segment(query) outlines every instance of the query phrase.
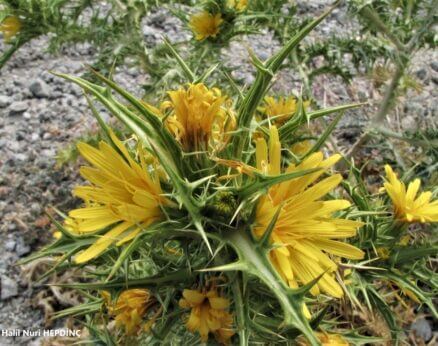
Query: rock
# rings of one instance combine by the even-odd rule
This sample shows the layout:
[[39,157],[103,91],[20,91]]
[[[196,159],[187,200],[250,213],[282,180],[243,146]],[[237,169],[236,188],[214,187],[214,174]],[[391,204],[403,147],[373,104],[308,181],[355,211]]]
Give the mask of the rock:
[[5,300],[18,295],[18,286],[16,282],[7,276],[2,274],[1,279],[1,300]]
[[28,109],[28,105],[27,102],[23,101],[15,101],[17,102],[13,102],[9,107],[9,115],[14,116],[12,115],[17,115],[21,114],[27,110]]
[[407,115],[401,120],[401,124],[404,129],[413,132],[417,130],[418,128],[417,120],[413,116],[409,115]]
[[424,318],[420,318],[411,324],[411,328],[415,334],[416,336],[421,338],[426,342],[428,342],[432,337],[432,331],[430,323],[425,319]]
[[154,28],[148,25],[144,25],[142,28],[143,35],[146,37],[151,36],[155,38],[155,36],[159,36],[159,32]]
[[26,245],[23,239],[21,237],[17,239],[17,241],[15,251],[18,256],[21,257],[29,253],[31,250],[30,246]]
[[6,241],[4,245],[6,250],[9,251],[14,251],[14,250],[16,246],[16,242],[12,239],[10,239]]
[[434,61],[430,63],[431,68],[436,72],[438,72],[438,61]]
[[427,70],[424,68],[423,68],[419,69],[419,70],[415,72],[416,75],[420,80],[424,80],[427,76]]
[[5,108],[11,104],[11,102],[12,102],[10,97],[4,95],[0,95],[0,108]]
[[42,80],[38,79],[36,80],[30,84],[29,89],[29,90],[35,97],[40,98],[48,98],[50,94],[50,89],[48,85]]
[[23,153],[16,153],[14,156],[15,160],[17,161],[26,162],[28,159],[28,155]]
[[32,133],[31,137],[31,141],[34,142],[38,141],[40,139],[40,135],[39,137],[38,133]]

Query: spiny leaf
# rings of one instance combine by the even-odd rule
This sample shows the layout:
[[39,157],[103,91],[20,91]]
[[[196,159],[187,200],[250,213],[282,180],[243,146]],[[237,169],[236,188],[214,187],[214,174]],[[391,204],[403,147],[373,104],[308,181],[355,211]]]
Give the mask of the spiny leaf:
[[197,271],[202,272],[219,271],[223,272],[234,271],[243,271],[248,270],[246,263],[242,261],[236,261],[238,262],[234,262],[214,267],[202,269],[197,270]]
[[[95,72],[98,77],[112,88],[116,90],[136,107],[144,115],[146,120],[142,119],[108,94],[105,89],[100,87],[80,78],[71,76],[64,74],[55,74],[61,77],[74,82],[93,95],[108,108],[108,110],[127,126],[138,136],[140,140],[149,145],[155,153],[163,168],[169,176],[172,181],[174,186],[178,193],[177,198],[185,207],[191,216],[193,223],[202,236],[209,250],[212,254],[212,249],[202,225],[199,207],[192,196],[188,184],[183,180],[181,171],[183,164],[176,164],[183,162],[181,154],[181,150],[165,128],[164,129],[160,120],[131,95],[109,80]],[[174,149],[176,144],[177,149]]]
[[187,269],[183,269],[176,272],[164,275],[157,275],[138,279],[114,280],[106,282],[100,282],[61,284],[50,284],[53,286],[81,289],[101,290],[119,288],[131,288],[142,287],[159,286],[163,284],[174,284],[178,282],[183,282],[191,280],[193,272]]
[[[238,114],[238,120],[237,128],[242,129],[247,129],[249,128],[255,112],[266,92],[272,79],[272,78],[279,69],[284,61],[291,52],[309,33],[315,27],[327,16],[332,12],[339,2],[336,2],[334,6],[317,18],[308,24],[298,33],[287,42],[285,46],[269,59],[263,66],[263,68],[259,68],[256,77],[255,81],[242,102]],[[234,156],[236,159],[240,159],[243,150],[248,143],[249,135],[248,131],[238,135],[234,134],[232,136],[231,142],[234,149]]]
[[303,158],[303,159],[307,157],[313,153],[319,150],[323,145],[338,123],[344,114],[345,113],[341,112],[335,118],[326,129],[319,137],[315,144],[313,146],[306,154]]
[[270,222],[268,226],[259,240],[259,244],[262,248],[266,248],[269,247],[270,243],[271,235],[274,229],[279,216],[282,209],[283,205],[280,205],[277,209],[276,213],[275,213]]
[[309,174],[313,173],[320,170],[319,168],[315,168],[311,169],[303,170],[297,172],[293,172],[281,174],[276,176],[268,176],[255,172],[252,173],[256,176],[256,182],[249,183],[249,184],[241,188],[237,192],[241,200],[245,200],[258,193],[263,194],[269,188],[274,185],[303,176]]
[[[311,112],[306,113],[309,121],[310,121],[335,113],[344,111],[350,109],[356,108],[368,104],[366,103],[357,103],[353,104],[350,104],[339,106],[327,108]],[[304,124],[305,118],[295,117],[291,117],[284,125],[279,128],[279,136],[281,140],[282,140],[288,137],[300,126]]]
[[243,272],[249,275],[259,278],[270,290],[278,300],[282,308],[284,317],[283,323],[284,327],[295,327],[303,333],[309,341],[312,346],[320,344],[302,311],[302,306],[303,300],[298,296],[293,296],[293,292],[285,283],[273,267],[268,258],[266,253],[257,247],[253,240],[244,229],[234,232],[230,232],[225,235],[225,239],[236,251],[240,261],[245,263]]
[[187,79],[191,82],[197,83],[196,82],[196,76],[191,70],[185,62],[183,58],[179,55],[167,37],[164,37],[164,43],[165,45],[176,60],[182,69],[185,74]]

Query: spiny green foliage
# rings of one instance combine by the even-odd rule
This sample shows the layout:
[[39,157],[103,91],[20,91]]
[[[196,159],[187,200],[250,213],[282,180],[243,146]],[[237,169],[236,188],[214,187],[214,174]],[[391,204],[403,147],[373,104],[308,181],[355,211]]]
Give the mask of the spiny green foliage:
[[[185,288],[200,287],[215,279],[225,296],[231,298],[236,332],[233,342],[245,345],[256,343],[287,343],[303,334],[313,346],[321,343],[313,332],[319,327],[326,330],[334,324],[326,306],[333,303],[328,296],[312,297],[308,292],[321,276],[299,288],[290,288],[273,266],[268,253],[277,245],[269,241],[281,208],[275,214],[262,237],[258,238],[253,233],[255,208],[270,187],[316,171],[304,170],[272,176],[255,171],[222,181],[218,177],[231,176],[232,170],[218,164],[223,159],[239,161],[243,164],[254,165],[254,146],[250,138],[259,128],[263,137],[268,132],[266,123],[255,118],[259,107],[272,84],[273,77],[300,42],[329,12],[305,26],[286,42],[283,48],[265,62],[252,57],[258,73],[254,84],[245,90],[237,90],[233,101],[238,114],[237,127],[230,135],[229,144],[213,156],[206,150],[193,153],[185,152],[176,138],[165,126],[165,117],[160,117],[142,102],[100,73],[90,71],[96,82],[63,74],[59,76],[78,84],[92,102],[100,102],[137,137],[137,145],[155,156],[169,180],[162,182],[165,194],[176,206],[162,208],[165,218],[143,229],[132,241],[123,246],[111,246],[86,265],[74,263],[74,257],[93,243],[109,229],[104,229],[92,234],[73,234],[62,223],[52,220],[62,235],[59,239],[28,260],[44,256],[61,256],[57,265],[51,271],[64,270],[68,267],[81,266],[84,271],[84,282],[67,285],[87,293],[87,303],[59,313],[59,318],[68,314],[84,317],[94,343],[111,344],[123,342],[146,344],[186,344],[199,342],[199,338],[186,330],[183,323],[186,313],[177,302]],[[360,170],[353,165],[349,169],[349,177],[343,184],[343,190],[355,204],[341,213],[343,217],[364,222],[364,226],[352,243],[365,252],[365,258],[360,262],[347,262],[340,265],[339,276],[345,275],[345,289],[349,302],[381,314],[391,330],[394,343],[400,338],[399,327],[385,295],[385,282],[390,282],[403,290],[410,292],[436,315],[432,301],[437,289],[434,270],[426,261],[436,253],[436,239],[415,237],[406,245],[401,239],[408,231],[406,225],[394,220],[390,200],[384,195],[370,194]],[[156,319],[151,333],[143,333],[138,337],[126,337],[120,330],[116,332],[107,329],[109,315],[100,294],[104,289],[117,298],[125,289],[148,288],[163,311]],[[333,114],[337,115],[305,155],[296,158],[283,152],[282,163],[298,163],[311,153],[320,150],[345,111],[358,105],[347,105],[307,112],[300,97],[299,106],[294,115],[278,129],[283,146],[293,143],[307,124],[321,117]],[[210,74],[192,70],[170,42],[165,42],[166,51],[178,65],[177,72],[189,82],[208,81]],[[345,334],[345,338],[358,344],[379,340],[350,332]],[[93,108],[109,144],[113,145],[108,127]],[[308,320],[302,312],[304,301],[311,308],[313,318]],[[132,157],[136,158],[136,147],[129,147]],[[389,255],[382,256],[379,249],[385,249]],[[214,65],[206,71],[221,70]],[[151,318],[151,312],[145,318]]]
[[[255,205],[272,185],[310,174],[314,169],[269,176],[257,172],[221,182],[215,178],[232,174],[231,169],[218,165],[218,159],[231,159],[254,165],[254,146],[250,138],[258,130],[266,137],[268,122],[257,120],[258,108],[271,86],[274,75],[282,68],[300,61],[309,66],[309,78],[323,72],[333,72],[348,79],[351,75],[340,63],[341,57],[333,47],[353,52],[353,61],[371,68],[377,59],[392,57],[392,52],[375,36],[372,41],[358,41],[334,38],[329,40],[333,46],[321,43],[305,46],[301,41],[328,13],[313,21],[304,20],[298,24],[274,13],[285,5],[285,1],[251,2],[247,12],[237,14],[225,9],[225,1],[204,3],[198,8],[213,11],[223,10],[228,25],[219,37],[205,42],[190,41],[189,52],[177,53],[184,44],[176,46],[167,41],[156,49],[153,58],[147,54],[139,31],[139,23],[154,4],[144,1],[116,2],[124,11],[105,15],[94,9],[89,1],[79,2],[64,12],[66,2],[18,1],[8,1],[8,14],[17,13],[25,19],[23,29],[13,44],[31,39],[36,35],[56,32],[52,47],[74,41],[92,41],[102,52],[100,73],[91,70],[92,81],[67,75],[58,75],[80,85],[91,102],[100,102],[137,137],[138,144],[156,157],[170,180],[163,182],[165,194],[178,208],[163,207],[164,219],[145,228],[128,245],[110,247],[87,265],[76,264],[72,259],[108,230],[104,229],[91,235],[71,233],[62,223],[52,220],[63,236],[28,260],[44,256],[61,256],[58,263],[46,275],[80,265],[84,269],[84,282],[69,285],[85,293],[88,302],[59,313],[58,318],[68,315],[83,316],[94,343],[116,344],[122,340],[144,344],[189,344],[199,342],[199,338],[188,332],[184,326],[185,312],[177,303],[183,289],[201,285],[216,279],[225,296],[231,297],[237,335],[232,340],[244,345],[255,343],[286,343],[303,333],[312,345],[320,343],[312,331],[319,327],[329,331],[335,324],[327,306],[334,303],[326,296],[315,298],[307,294],[320,277],[298,289],[288,287],[270,261],[269,252],[272,248],[269,238],[279,214],[275,214],[263,237],[257,239],[253,233]],[[231,135],[230,144],[212,158],[208,152],[186,153],[164,125],[165,119],[157,116],[142,102],[105,77],[114,58],[137,56],[156,81],[189,83],[217,80],[216,72],[227,72],[214,62],[193,68],[201,58],[209,60],[235,36],[258,28],[268,24],[285,46],[265,62],[252,55],[252,61],[257,71],[256,81],[247,89],[240,89],[231,78],[227,79],[235,96],[232,101],[238,114],[238,127]],[[344,263],[338,275],[345,275],[347,297],[350,304],[381,314],[392,332],[392,341],[400,338],[400,330],[385,292],[387,282],[411,293],[436,316],[432,299],[438,290],[435,269],[427,260],[436,253],[436,237],[429,228],[415,235],[406,226],[394,221],[389,200],[383,195],[370,193],[361,171],[353,165],[349,168],[350,175],[343,185],[343,190],[355,204],[341,216],[364,221],[365,225],[352,243],[367,253],[363,261]],[[126,339],[121,331],[114,332],[107,329],[109,316],[99,292],[106,290],[116,296],[129,288],[148,288],[164,312],[157,317],[152,332]],[[321,149],[345,111],[361,105],[346,105],[307,112],[299,96],[297,111],[278,129],[282,145],[288,146],[299,141],[306,125],[328,115],[336,115],[328,127],[315,138],[309,151],[302,158],[283,151],[282,161],[298,163],[311,153]],[[379,1],[371,5],[394,31],[405,22],[390,17]],[[311,58],[323,55],[332,70],[310,70]],[[350,332],[345,334],[346,339],[358,344],[379,341]],[[111,144],[109,129],[94,108],[93,113],[102,127],[102,136]],[[91,21],[84,26],[78,19],[85,9],[92,9]],[[305,301],[312,312],[312,320],[307,320],[301,310]],[[127,34],[131,39],[123,42],[114,55],[108,54]],[[434,134],[416,134],[413,139],[432,140]],[[30,23],[38,19],[42,24],[32,35]],[[188,16],[174,9],[174,13],[188,22]],[[408,232],[412,237],[407,246],[403,238]],[[173,72],[163,79],[163,71],[171,68]],[[408,39],[408,29],[401,39],[403,45]],[[129,147],[130,153],[137,157],[136,147]],[[421,12],[415,4],[411,13]],[[295,8],[291,6],[288,14],[294,14]],[[422,42],[431,42],[426,34]]]

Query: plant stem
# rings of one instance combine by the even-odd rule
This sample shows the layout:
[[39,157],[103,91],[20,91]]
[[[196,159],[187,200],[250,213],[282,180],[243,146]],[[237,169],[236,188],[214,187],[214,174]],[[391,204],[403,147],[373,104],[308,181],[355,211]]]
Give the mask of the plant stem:
[[393,33],[391,31],[385,24],[376,11],[370,6],[366,6],[361,9],[359,13],[378,29],[382,34],[386,35],[389,40],[396,46],[399,51],[404,51],[405,47],[400,41],[397,36]]
[[248,328],[246,324],[245,315],[245,307],[242,295],[241,279],[238,273],[234,273],[232,288],[234,299],[234,301],[238,327],[239,341],[239,346],[248,346]]
[[245,269],[248,273],[260,279],[270,290],[276,297],[282,307],[284,315],[284,320],[283,325],[295,327],[305,335],[311,346],[316,346],[321,344],[314,334],[307,320],[303,315],[302,310],[302,298],[294,293],[286,284],[278,274],[269,261],[266,249],[262,249],[256,241],[252,240],[249,234],[243,230],[228,233],[226,239],[236,251],[239,257],[239,261],[244,264]]
[[396,93],[398,87],[403,76],[409,60],[405,58],[397,64],[396,69],[390,83],[387,88],[383,99],[381,103],[378,111],[371,121],[368,127],[365,131],[363,135],[359,138],[353,146],[347,153],[344,157],[348,160],[352,158],[362,146],[368,142],[372,138],[371,134],[373,130],[380,128],[385,119],[386,115],[391,111],[394,106],[394,100]]

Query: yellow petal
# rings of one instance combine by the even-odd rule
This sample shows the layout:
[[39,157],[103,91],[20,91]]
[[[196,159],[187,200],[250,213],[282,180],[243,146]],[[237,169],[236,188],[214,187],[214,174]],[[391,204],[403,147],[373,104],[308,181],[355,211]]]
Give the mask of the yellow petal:
[[326,252],[331,254],[345,258],[352,259],[363,259],[365,255],[363,251],[352,245],[333,240],[320,238],[321,239],[316,239],[312,241],[314,244]]
[[196,290],[192,290],[186,289],[183,292],[183,296],[190,304],[194,305],[198,305],[202,303],[206,297],[205,295],[200,292]]
[[100,238],[92,245],[84,251],[79,254],[75,259],[75,263],[84,263],[96,257],[104,251],[113,243],[117,240],[117,236],[124,232],[128,228],[133,225],[127,222],[123,222],[115,227]]
[[228,299],[219,297],[213,297],[208,299],[212,308],[215,309],[223,310],[228,308],[230,303]]

